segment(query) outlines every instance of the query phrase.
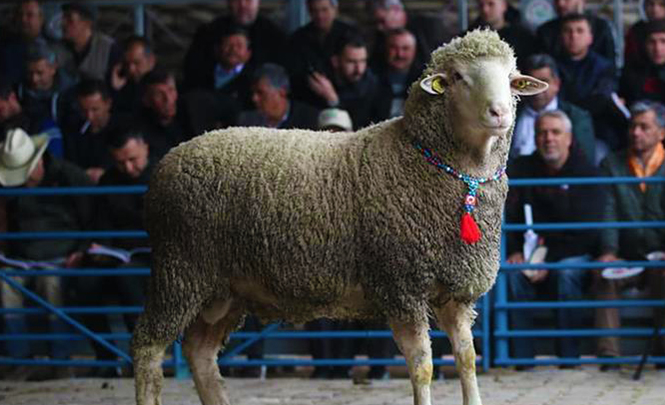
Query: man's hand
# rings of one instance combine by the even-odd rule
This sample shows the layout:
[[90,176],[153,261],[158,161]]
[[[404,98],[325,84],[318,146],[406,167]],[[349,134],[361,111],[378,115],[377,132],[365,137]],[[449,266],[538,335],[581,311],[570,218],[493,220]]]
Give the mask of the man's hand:
[[114,90],[119,90],[126,85],[128,80],[126,76],[122,74],[123,67],[123,63],[118,63],[112,68],[111,77],[111,85]]
[[[522,273],[531,283],[535,284],[544,281],[547,277],[550,271],[543,269],[523,269]],[[512,264],[521,264],[525,262],[523,254],[521,252],[517,252],[512,254],[507,258],[506,262]]]
[[74,268],[79,267],[83,258],[84,254],[84,252],[77,251],[77,252],[72,253],[66,258],[65,263],[65,268]]
[[603,254],[597,258],[597,261],[602,262],[611,262],[620,260],[622,260],[613,253],[607,253]]
[[329,106],[335,106],[339,104],[339,99],[336,91],[331,81],[326,76],[318,72],[314,72],[308,76],[308,84],[311,90],[321,97],[325,99]]
[[105,169],[97,167],[91,167],[86,170],[87,175],[94,184],[98,184],[100,178],[101,178],[105,171]]

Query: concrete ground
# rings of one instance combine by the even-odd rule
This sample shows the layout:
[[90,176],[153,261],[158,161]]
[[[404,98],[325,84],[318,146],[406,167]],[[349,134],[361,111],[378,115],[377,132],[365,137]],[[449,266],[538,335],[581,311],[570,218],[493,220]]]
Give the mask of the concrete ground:
[[[545,367],[526,372],[518,372],[502,369],[494,369],[479,375],[479,382],[484,405],[665,405],[665,371],[656,371],[652,368],[646,369],[640,381],[631,380],[632,369],[627,367],[619,371],[599,372],[597,367],[587,366],[576,370],[559,370],[555,368]],[[288,378],[248,379],[226,379],[233,405],[412,405],[410,382],[404,378],[395,378],[385,381],[374,381],[370,384],[355,384],[350,380],[315,380],[293,377]],[[19,383],[0,381],[0,405],[129,405],[134,404],[133,380],[125,378],[113,379],[92,379],[79,378],[36,383]],[[200,405],[192,380],[176,380],[168,377],[165,381],[163,393],[163,405]],[[462,404],[460,382],[456,377],[433,382],[432,393],[434,404]]]

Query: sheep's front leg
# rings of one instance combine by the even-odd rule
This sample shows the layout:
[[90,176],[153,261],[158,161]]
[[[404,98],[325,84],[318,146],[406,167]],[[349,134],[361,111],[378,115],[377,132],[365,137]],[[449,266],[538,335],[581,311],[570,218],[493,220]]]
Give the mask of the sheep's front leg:
[[433,370],[431,352],[431,345],[429,335],[429,326],[427,322],[417,323],[412,323],[390,322],[394,337],[399,349],[405,357],[414,393],[414,405],[431,405],[430,386]]
[[476,315],[470,305],[449,301],[444,307],[436,310],[439,327],[447,333],[452,346],[455,358],[456,366],[461,381],[464,405],[482,405],[477,382],[475,364],[476,356],[471,329],[471,327]]

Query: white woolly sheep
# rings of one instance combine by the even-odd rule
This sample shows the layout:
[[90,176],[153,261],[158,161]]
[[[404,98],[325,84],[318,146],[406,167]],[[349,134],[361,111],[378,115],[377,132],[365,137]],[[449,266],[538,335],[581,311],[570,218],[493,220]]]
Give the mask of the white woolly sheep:
[[[155,169],[146,198],[146,216],[154,257],[148,300],[133,337],[132,346],[136,384],[136,398],[139,405],[160,405],[163,354],[168,345],[184,332],[183,348],[203,405],[229,405],[229,401],[216,363],[217,353],[248,312],[266,321],[283,320],[299,323],[318,318],[385,318],[408,365],[416,405],[429,405],[432,368],[428,315],[432,313],[451,341],[462,385],[464,405],[481,405],[475,374],[475,354],[471,331],[474,302],[492,286],[498,270],[501,217],[508,184],[501,171],[507,160],[517,95],[534,94],[546,89],[546,84],[517,72],[513,50],[492,31],[476,30],[434,51],[422,78],[412,85],[403,116],[348,134],[257,128],[237,128],[207,133],[173,149]],[[444,163],[467,175],[488,180],[476,189],[471,178],[447,174]],[[476,233],[474,217],[483,236]]]

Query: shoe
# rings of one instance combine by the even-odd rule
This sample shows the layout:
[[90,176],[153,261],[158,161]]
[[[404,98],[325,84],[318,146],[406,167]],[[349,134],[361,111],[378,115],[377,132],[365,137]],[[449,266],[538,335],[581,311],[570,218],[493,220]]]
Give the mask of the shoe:
[[33,375],[37,373],[35,366],[18,365],[14,367],[6,372],[4,375],[4,380],[18,382],[22,382],[27,381]]
[[235,370],[234,371],[233,376],[239,378],[259,378],[261,375],[261,368],[259,367],[241,367]]
[[578,366],[573,364],[562,364],[557,367],[561,370],[573,370],[578,368]]
[[345,367],[333,367],[331,372],[329,374],[329,378],[332,379],[347,379],[351,376],[349,374],[351,370]]
[[655,369],[658,370],[665,370],[665,363],[657,363],[659,364],[655,364]]

